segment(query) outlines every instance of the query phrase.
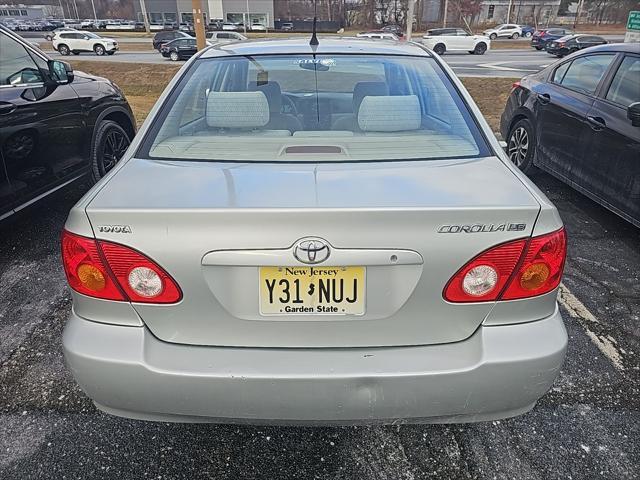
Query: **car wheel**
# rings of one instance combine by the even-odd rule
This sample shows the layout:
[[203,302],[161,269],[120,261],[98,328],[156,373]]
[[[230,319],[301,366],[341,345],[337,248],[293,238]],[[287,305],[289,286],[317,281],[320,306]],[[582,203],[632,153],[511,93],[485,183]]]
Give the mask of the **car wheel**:
[[483,42],[479,42],[475,47],[473,53],[477,55],[483,55],[487,50],[487,44]]
[[91,178],[94,183],[98,181],[116,165],[120,160],[129,146],[131,140],[125,130],[117,123],[113,121],[107,120],[100,123],[96,130],[90,156],[91,162]]
[[445,45],[441,43],[435,45],[433,49],[434,52],[439,55],[443,55],[445,53],[446,49]]
[[170,53],[170,59],[173,61],[177,61],[179,60],[179,56],[177,52],[174,51]]
[[526,32],[525,34],[524,32],[524,37],[529,38],[532,36],[532,32]]
[[96,55],[101,56],[105,55],[106,51],[103,45],[98,44],[94,46],[94,51]]
[[512,163],[525,173],[530,173],[534,171],[533,158],[535,151],[533,128],[528,119],[521,119],[511,128],[507,140],[507,154]]
[[493,34],[490,34],[489,38],[492,40],[498,39],[497,38],[497,34],[495,33],[491,33]]
[[535,49],[539,51],[540,51],[544,48],[542,47],[536,46]]
[[36,134],[31,131],[21,131],[12,135],[7,139],[2,147],[2,152],[8,160],[24,160],[30,156],[34,150],[36,145]]
[[513,33],[511,37],[512,39],[516,39],[519,38],[520,34],[516,32],[514,33]]
[[66,56],[67,56],[70,54],[70,50],[68,46],[64,44],[60,44],[58,47],[58,51],[61,55]]

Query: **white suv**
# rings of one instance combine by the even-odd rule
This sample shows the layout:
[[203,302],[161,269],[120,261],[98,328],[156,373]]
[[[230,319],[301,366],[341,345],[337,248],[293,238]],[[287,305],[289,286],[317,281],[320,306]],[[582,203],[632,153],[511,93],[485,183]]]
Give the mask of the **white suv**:
[[460,28],[440,28],[429,30],[422,38],[422,43],[437,54],[441,55],[447,51],[466,51],[472,54],[483,55],[490,47],[491,42],[486,36],[478,35],[472,35]]
[[486,29],[482,34],[488,37],[492,40],[499,38],[509,38],[516,39],[522,35],[522,29],[519,25],[513,24],[502,24],[490,29]]
[[114,39],[101,37],[91,32],[67,31],[55,35],[52,42],[53,48],[62,55],[68,55],[72,53],[77,56],[80,52],[93,52],[97,55],[101,56],[106,54],[113,55],[119,49],[118,44]]

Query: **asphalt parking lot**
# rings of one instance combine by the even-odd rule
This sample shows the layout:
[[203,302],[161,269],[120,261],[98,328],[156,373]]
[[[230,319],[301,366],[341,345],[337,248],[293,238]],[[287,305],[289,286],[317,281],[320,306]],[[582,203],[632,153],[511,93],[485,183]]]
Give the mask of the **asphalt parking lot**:
[[196,479],[205,478],[228,479],[414,479],[433,478],[462,479],[594,479],[631,479],[640,477],[640,231],[547,175],[539,174],[534,179],[557,205],[569,231],[569,255],[561,303],[570,339],[567,361],[552,391],[527,415],[502,421],[464,425],[418,425],[324,428],[260,427],[151,423],[122,419],[99,413],[72,380],[62,361],[61,334],[71,303],[59,259],[59,235],[67,212],[86,190],[82,184],[51,197],[0,227],[0,479]]

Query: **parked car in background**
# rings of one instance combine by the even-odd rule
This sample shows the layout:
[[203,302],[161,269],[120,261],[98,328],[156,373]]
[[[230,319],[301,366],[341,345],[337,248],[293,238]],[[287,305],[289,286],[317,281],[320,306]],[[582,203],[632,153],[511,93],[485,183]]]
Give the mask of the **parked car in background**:
[[224,22],[222,26],[222,30],[227,31],[238,31],[244,28],[244,24],[240,22],[241,23]]
[[291,22],[285,22],[281,24],[280,29],[280,30],[285,31],[293,31],[294,29],[294,24]]
[[[162,45],[160,48],[160,52],[163,57],[170,58],[172,61],[185,60],[193,56],[198,51],[197,44],[197,40],[192,37],[187,38],[179,38]],[[208,46],[213,44],[206,42]]]
[[441,28],[428,30],[426,34],[422,36],[422,43],[439,55],[443,54],[447,51],[466,51],[472,54],[482,55],[490,48],[491,42],[488,37],[481,35],[472,35],[463,29],[459,28]]
[[522,34],[522,30],[520,26],[515,24],[502,24],[489,29],[483,30],[483,35],[487,37],[492,40],[500,38],[508,38],[515,39],[519,38]]
[[541,50],[545,49],[549,42],[553,41],[565,36],[573,34],[573,33],[570,29],[562,27],[555,27],[551,28],[547,28],[536,31],[533,35],[531,39],[531,46],[537,50]]
[[80,22],[80,28],[83,29],[94,29],[96,26],[93,20],[86,19]]
[[257,23],[253,23],[251,26],[251,31],[262,32],[267,32],[268,29],[267,28],[264,24]]
[[154,49],[160,51],[161,46],[179,38],[186,38],[188,39],[193,37],[186,33],[178,30],[168,30],[156,33],[152,41]]
[[82,52],[94,52],[97,56],[108,55],[112,55],[118,51],[119,47],[117,41],[111,38],[101,37],[95,33],[78,31],[76,32],[62,32],[55,35],[52,41],[53,48],[62,55],[68,55],[72,53],[77,56]]
[[86,176],[94,183],[104,176],[122,157],[135,133],[135,124],[132,112],[122,92],[115,84],[108,80],[72,70],[68,63],[49,59],[44,53],[4,27],[0,27],[0,219],[5,218],[77,179]]
[[363,38],[375,39],[390,40],[398,41],[399,37],[394,34],[390,32],[376,31],[372,31],[368,32],[362,32],[357,34],[356,37]]
[[521,414],[532,409],[560,372],[568,339],[556,301],[566,254],[566,236],[556,208],[508,159],[466,90],[437,55],[414,43],[325,37],[311,50],[307,36],[294,39],[212,46],[177,74],[117,171],[89,193],[70,212],[62,239],[63,263],[74,301],[63,335],[64,354],[71,373],[97,407],[112,414],[150,420],[324,424],[487,421]]
[[396,24],[389,24],[389,25],[382,26],[381,31],[395,34],[396,36],[400,38],[404,37],[404,31],[402,27]]
[[238,32],[234,32],[228,31],[227,32],[221,31],[211,32],[207,33],[207,38],[210,42],[215,43],[226,43],[240,41],[246,41],[247,37]]
[[210,19],[209,24],[209,29],[214,30],[221,30],[223,25],[224,21],[223,19]]
[[501,121],[501,133],[506,140],[509,157],[514,164],[527,173],[538,167],[550,173],[640,228],[640,87],[640,50],[637,44],[628,43],[597,46],[577,53],[517,82],[508,99]]
[[534,34],[536,30],[535,27],[528,25],[519,25],[521,29],[522,33],[521,37],[530,38]]
[[[598,36],[585,34],[580,34],[576,35],[570,35],[548,42],[546,49],[547,52],[558,57],[562,57],[582,49],[594,46],[606,44],[609,43],[603,38]],[[639,86],[640,84],[640,77],[639,80]]]
[[55,36],[60,33],[65,32],[79,32],[76,29],[68,27],[59,27],[61,28],[56,28],[55,30],[48,32],[44,35],[44,38],[49,41],[52,41]]

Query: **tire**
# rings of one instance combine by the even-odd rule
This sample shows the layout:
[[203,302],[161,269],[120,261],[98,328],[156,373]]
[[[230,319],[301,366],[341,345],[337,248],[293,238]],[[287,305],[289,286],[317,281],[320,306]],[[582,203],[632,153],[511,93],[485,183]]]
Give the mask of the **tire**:
[[106,50],[104,46],[100,44],[96,44],[94,47],[94,53],[99,56],[102,56],[106,54]]
[[492,33],[492,35],[491,33],[489,37],[490,39],[491,40],[495,40],[497,39],[497,35],[496,33]]
[[484,55],[484,54],[487,50],[487,44],[483,42],[479,42],[475,47],[473,53],[477,55]]
[[117,164],[128,147],[131,140],[125,130],[116,122],[109,120],[104,120],[96,128],[90,154],[91,166],[91,179],[92,183],[97,182]]
[[536,46],[535,48],[538,52],[539,51],[543,50],[543,47]]
[[434,52],[439,55],[443,55],[446,51],[446,46],[444,45],[445,44],[439,43],[435,45],[433,49]]
[[532,32],[527,32],[522,35],[526,38],[530,38],[532,36]]
[[520,36],[520,34],[516,32],[512,34],[511,38],[514,39],[518,39]]
[[507,140],[507,154],[510,161],[524,173],[529,174],[535,172],[535,167],[533,163],[533,159],[535,154],[535,140],[533,127],[530,121],[526,118],[520,120],[513,125],[509,132]]
[[174,51],[170,52],[170,59],[173,61],[178,61],[180,59],[178,53]]
[[58,51],[61,55],[66,56],[70,55],[71,52],[69,48],[66,44],[61,44],[59,45],[58,46]]

